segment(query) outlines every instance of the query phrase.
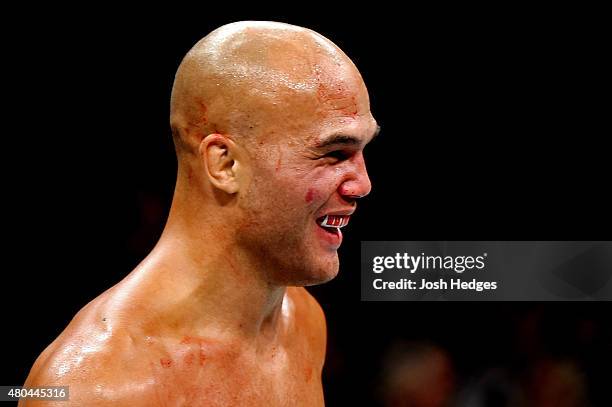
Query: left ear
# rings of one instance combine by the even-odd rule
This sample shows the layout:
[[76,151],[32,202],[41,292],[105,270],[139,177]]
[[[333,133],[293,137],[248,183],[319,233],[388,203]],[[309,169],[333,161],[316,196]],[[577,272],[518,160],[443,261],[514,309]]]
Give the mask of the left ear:
[[203,159],[207,177],[213,186],[229,194],[233,194],[237,193],[246,174],[246,154],[235,142],[228,137],[220,134],[210,134],[201,141],[199,148],[199,157]]

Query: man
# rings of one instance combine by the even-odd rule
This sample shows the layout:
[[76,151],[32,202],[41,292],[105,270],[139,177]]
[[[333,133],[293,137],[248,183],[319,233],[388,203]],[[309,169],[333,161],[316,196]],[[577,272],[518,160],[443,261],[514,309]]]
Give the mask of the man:
[[370,112],[368,94],[360,74],[348,57],[330,41],[309,29],[274,22],[240,22],[223,26],[199,41],[185,57],[176,74],[171,101],[171,124],[178,160],[177,182],[169,218],[159,242],[143,262],[126,278],[84,307],[56,340],[38,357],[24,386],[70,385],[70,402],[56,405],[93,406],[316,406],[324,404],[320,377],[325,355],[326,331],[323,311],[302,286],[323,283],[335,277],[339,267],[337,251],[343,238],[339,228],[347,224],[358,200],[371,190],[362,152],[379,128]]

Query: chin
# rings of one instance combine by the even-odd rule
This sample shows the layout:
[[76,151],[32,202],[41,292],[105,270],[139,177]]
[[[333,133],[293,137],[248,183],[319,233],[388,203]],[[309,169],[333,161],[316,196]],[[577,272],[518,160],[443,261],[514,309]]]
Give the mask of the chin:
[[299,286],[309,286],[322,284],[330,281],[336,277],[339,271],[339,261],[336,253],[334,256],[326,261],[320,261],[325,259],[320,259],[307,270],[302,271],[305,277]]
[[301,286],[313,286],[323,284],[328,282],[332,280],[337,276],[338,272],[336,271],[337,272],[327,275],[323,278],[312,279],[312,281],[307,281],[300,285]]

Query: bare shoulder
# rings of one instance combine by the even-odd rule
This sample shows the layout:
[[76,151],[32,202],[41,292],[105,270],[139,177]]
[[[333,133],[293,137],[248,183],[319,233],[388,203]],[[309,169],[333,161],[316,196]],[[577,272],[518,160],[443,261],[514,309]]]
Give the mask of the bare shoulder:
[[299,329],[308,339],[312,349],[321,361],[321,364],[325,357],[327,333],[326,321],[324,311],[316,299],[303,287],[289,287],[287,290],[287,295],[295,308],[295,322]]
[[[146,377],[147,367],[139,356],[136,344],[137,339],[119,324],[112,324],[114,316],[106,317],[100,312],[99,302],[97,298],[82,309],[59,336],[43,351],[34,364],[25,382],[25,387],[69,386],[69,402],[46,402],[36,401],[32,405],[41,406],[79,406],[156,405],[151,399],[150,379]],[[28,402],[24,401],[19,406],[29,406]]]
[[324,327],[325,323],[325,317],[324,312],[318,301],[303,287],[290,287],[287,289],[287,293],[298,309],[310,322],[318,325]]

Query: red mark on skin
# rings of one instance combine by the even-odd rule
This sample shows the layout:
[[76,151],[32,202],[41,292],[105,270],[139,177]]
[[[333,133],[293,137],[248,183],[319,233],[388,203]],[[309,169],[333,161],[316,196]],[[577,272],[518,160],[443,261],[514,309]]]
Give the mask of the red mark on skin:
[[305,368],[305,371],[306,381],[310,381],[312,377],[312,367],[308,366],[310,367]]
[[[185,336],[180,343],[183,344],[193,344],[198,346],[197,353],[198,360],[200,365],[204,365],[207,358],[205,351],[205,344],[207,347],[211,343],[205,339],[198,338],[189,336]],[[186,356],[184,360],[186,364],[192,364],[195,358],[195,353],[190,353],[192,354]]]
[[191,183],[193,178],[193,170],[190,168],[188,172],[188,179],[189,183]]
[[348,89],[340,85],[330,86],[324,82],[331,80],[330,78],[322,78],[318,76],[319,83],[317,89],[317,97],[319,102],[331,110],[336,111],[343,115],[355,117],[358,113],[357,99],[353,93]]
[[189,366],[190,365],[192,365],[195,357],[196,356],[192,353],[188,353],[184,358],[184,363]]
[[239,229],[242,230],[256,227],[260,227],[260,222],[257,221],[253,219],[244,219],[240,224]]
[[350,113],[353,117],[357,115],[358,114],[358,110],[356,98],[355,96],[352,96],[352,100],[353,108],[351,113]]
[[315,194],[315,190],[311,188],[309,188],[306,194],[305,199],[306,202],[309,203],[313,201]]
[[279,171],[281,167],[282,157],[282,152],[280,146],[278,146],[278,154],[279,154],[275,170],[276,170],[277,173]]
[[343,115],[355,117],[357,115],[358,111],[356,100],[355,96],[347,97],[349,96],[343,96],[345,97],[330,98],[327,104],[330,109],[338,112]]
[[202,100],[198,99],[195,101],[196,107],[194,110],[192,119],[186,123],[191,127],[198,128],[208,123],[207,112],[207,108],[205,104]]
[[207,358],[202,347],[201,348],[201,344],[200,346],[199,357],[199,363],[201,366],[204,365],[206,358]]
[[198,339],[190,336],[185,336],[181,341],[180,343],[182,344],[186,344],[197,343]]
[[207,108],[203,101],[199,100],[197,102],[200,112],[201,115],[200,124],[203,124],[201,125],[208,123],[207,114]]
[[329,91],[325,85],[321,83],[320,82],[317,88],[317,97],[320,102],[325,102],[330,99],[329,98],[328,93],[329,95]]
[[238,270],[238,269],[232,260],[230,256],[226,255],[223,255],[224,259],[226,260],[233,272],[237,272]]
[[161,366],[165,368],[167,368],[171,367],[172,363],[172,360],[168,358],[161,358],[160,361]]

